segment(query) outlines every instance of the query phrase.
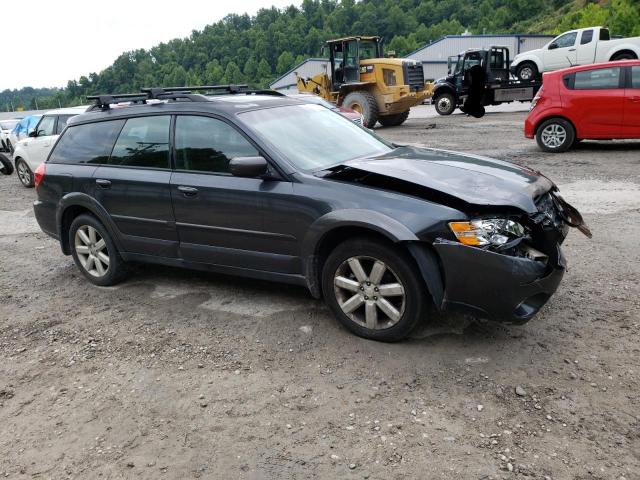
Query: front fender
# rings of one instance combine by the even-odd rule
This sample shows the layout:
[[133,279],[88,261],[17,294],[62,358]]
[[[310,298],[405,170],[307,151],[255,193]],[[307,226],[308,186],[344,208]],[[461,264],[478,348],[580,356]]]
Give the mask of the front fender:
[[310,291],[315,296],[320,297],[320,288],[317,281],[318,275],[318,251],[323,239],[331,232],[344,227],[357,227],[365,229],[381,234],[394,243],[419,241],[418,237],[402,223],[388,216],[378,212],[362,209],[344,209],[327,213],[315,221],[309,228],[303,240],[301,247],[301,257],[304,263],[304,269]]
[[539,54],[542,51],[538,50],[532,50],[527,52],[519,54],[517,59],[518,60],[514,59],[510,67],[514,70],[521,64],[526,61],[533,62],[536,66],[539,72],[541,73],[545,71],[543,62]]
[[65,211],[72,207],[81,207],[92,213],[105,226],[119,251],[122,251],[119,232],[116,226],[106,210],[94,199],[85,193],[73,192],[62,197],[58,204],[56,211],[56,223],[57,231],[63,253],[67,255],[71,254],[68,236],[63,230],[64,224],[63,225]]
[[451,84],[447,82],[442,82],[444,83],[436,84],[434,87],[432,98],[434,98],[434,99],[439,95],[446,93],[450,93],[451,94],[455,97],[457,97],[456,91],[455,87]]

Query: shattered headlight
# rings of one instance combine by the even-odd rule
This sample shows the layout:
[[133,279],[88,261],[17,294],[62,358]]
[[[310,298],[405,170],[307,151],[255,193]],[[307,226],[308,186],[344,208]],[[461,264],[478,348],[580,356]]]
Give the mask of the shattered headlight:
[[492,219],[479,219],[466,222],[450,222],[449,226],[456,237],[458,241],[466,245],[475,246],[502,246],[513,240],[523,237],[525,233],[523,226],[513,220],[501,218],[496,218]]

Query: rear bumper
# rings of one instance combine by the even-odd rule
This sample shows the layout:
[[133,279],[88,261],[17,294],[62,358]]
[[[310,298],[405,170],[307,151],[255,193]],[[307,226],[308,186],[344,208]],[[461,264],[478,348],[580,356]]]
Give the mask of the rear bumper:
[[546,265],[541,262],[491,252],[444,240],[438,240],[433,244],[440,257],[444,275],[444,287],[443,309],[462,308],[482,317],[506,323],[523,324],[532,318],[549,299],[557,289],[565,271],[566,263],[558,244],[557,265]]
[[55,210],[49,205],[37,199],[33,204],[35,217],[42,231],[48,235],[58,240],[59,240],[59,236],[56,225],[55,218]]
[[530,117],[532,117],[532,114],[528,114],[530,115],[525,119],[524,128],[524,136],[529,139],[533,139],[535,136],[535,125],[534,120]]

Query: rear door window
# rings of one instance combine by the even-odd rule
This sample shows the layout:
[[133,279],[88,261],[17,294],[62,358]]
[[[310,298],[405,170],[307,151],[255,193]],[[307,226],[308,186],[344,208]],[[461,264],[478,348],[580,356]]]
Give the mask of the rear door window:
[[50,156],[48,161],[54,163],[81,163],[106,164],[117,137],[125,122],[124,120],[113,120],[69,127],[60,138]]
[[37,136],[49,136],[54,134],[56,120],[56,116],[55,115],[51,116],[43,116],[37,127]]
[[613,67],[609,68],[605,68],[576,72],[575,75],[573,88],[576,90],[591,90],[614,89],[621,88],[621,73],[622,71],[620,67]]
[[583,30],[581,37],[580,44],[583,45],[587,44],[592,42],[593,36],[593,30],[585,30],[584,32]]
[[245,137],[229,124],[217,119],[198,116],[178,116],[176,120],[175,142],[176,154],[176,169],[218,173],[229,173],[229,161],[235,157],[258,156],[258,152]]
[[117,140],[108,163],[112,165],[152,168],[169,168],[169,144],[170,116],[156,116],[132,118],[128,119]]
[[640,89],[640,66],[634,66],[632,67],[631,68],[631,82],[632,88],[636,89]]

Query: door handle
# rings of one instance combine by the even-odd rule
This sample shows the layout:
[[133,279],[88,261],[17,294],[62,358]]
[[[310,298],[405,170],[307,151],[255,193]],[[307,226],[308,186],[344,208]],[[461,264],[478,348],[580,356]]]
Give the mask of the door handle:
[[178,186],[178,190],[186,197],[192,197],[197,195],[198,191],[198,189],[194,187],[184,186]]
[[571,49],[567,50],[571,52],[576,51],[576,48],[570,48]]
[[111,181],[104,179],[96,179],[96,183],[99,188],[108,189],[111,187]]

